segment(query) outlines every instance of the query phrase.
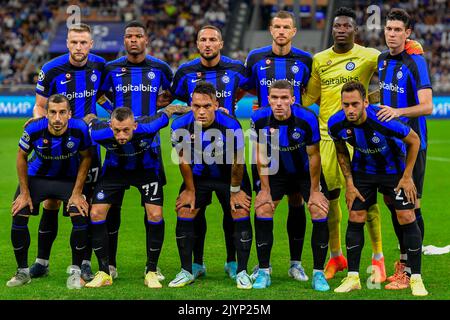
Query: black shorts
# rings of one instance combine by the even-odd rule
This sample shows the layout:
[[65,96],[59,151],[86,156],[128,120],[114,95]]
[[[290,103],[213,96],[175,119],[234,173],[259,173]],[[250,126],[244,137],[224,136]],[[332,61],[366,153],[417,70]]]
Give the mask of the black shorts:
[[395,175],[364,174],[362,173],[354,172],[352,173],[354,185],[365,199],[364,203],[356,197],[351,210],[368,210],[373,204],[377,203],[377,191],[385,195],[390,197],[393,201],[394,206],[396,210],[405,210],[414,209],[414,204],[407,201],[403,188],[398,194],[393,190],[397,187],[398,183],[402,176],[401,174]]
[[[223,208],[230,208],[230,183],[216,179],[210,178],[203,178],[194,176],[195,198],[195,207],[196,209],[205,207],[212,203],[212,193],[215,192],[218,199]],[[251,187],[249,177],[245,171],[241,185],[241,190],[243,190],[247,195],[251,197]],[[179,194],[185,189],[185,184],[183,183],[180,188]]]
[[[273,175],[269,175],[269,184],[271,192],[271,196],[273,201],[278,201],[282,199],[284,195],[289,195],[299,193],[301,194],[305,202],[308,202],[310,194],[311,181],[309,175],[298,175],[278,174]],[[322,174],[320,181],[320,190],[325,196],[325,197],[329,198],[327,186],[324,178]],[[260,184],[258,184],[255,190],[257,194],[260,190]]]
[[108,204],[121,206],[123,199],[125,190],[128,190],[132,186],[136,187],[139,191],[141,195],[141,202],[161,206],[163,206],[163,187],[159,176],[153,171],[149,169],[143,170],[135,170],[131,171],[114,169],[106,169],[96,185],[92,202],[94,204]]
[[418,154],[413,171],[413,179],[417,190],[417,194],[418,198],[422,198],[423,189],[425,172],[426,162],[426,154],[427,150],[425,149],[423,150],[419,150]]
[[[47,199],[56,199],[67,203],[71,196],[76,181],[66,180],[60,180],[52,178],[28,176],[28,186],[33,205],[33,210],[31,213],[29,206],[26,207],[19,211],[18,214],[25,215],[39,215],[39,206],[41,202]],[[70,206],[68,213],[78,213],[78,209],[74,206]],[[20,187],[18,187],[15,194],[14,201],[20,193]]]

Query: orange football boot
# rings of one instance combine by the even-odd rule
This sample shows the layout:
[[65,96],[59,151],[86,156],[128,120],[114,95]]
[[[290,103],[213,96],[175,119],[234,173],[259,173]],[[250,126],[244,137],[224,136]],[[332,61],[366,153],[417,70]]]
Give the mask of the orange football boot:
[[339,256],[330,258],[330,259],[327,264],[324,271],[326,279],[328,280],[333,278],[337,272],[346,270],[347,268],[347,259],[342,255]]

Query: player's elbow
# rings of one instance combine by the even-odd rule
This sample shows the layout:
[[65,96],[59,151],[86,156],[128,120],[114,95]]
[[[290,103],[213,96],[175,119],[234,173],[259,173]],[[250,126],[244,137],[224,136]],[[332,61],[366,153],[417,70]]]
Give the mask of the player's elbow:
[[431,101],[424,103],[424,110],[425,116],[431,115],[433,110],[433,105],[432,101]]

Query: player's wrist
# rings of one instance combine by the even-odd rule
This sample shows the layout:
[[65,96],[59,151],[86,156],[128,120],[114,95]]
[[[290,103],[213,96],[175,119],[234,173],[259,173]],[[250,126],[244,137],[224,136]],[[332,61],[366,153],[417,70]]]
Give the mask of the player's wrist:
[[240,185],[234,186],[230,185],[230,192],[233,193],[237,193],[241,191]]

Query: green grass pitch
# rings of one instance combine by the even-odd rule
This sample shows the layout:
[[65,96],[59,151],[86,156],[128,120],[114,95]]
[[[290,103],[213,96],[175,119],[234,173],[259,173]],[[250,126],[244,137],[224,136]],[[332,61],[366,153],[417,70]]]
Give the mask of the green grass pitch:
[[[40,279],[33,279],[30,284],[17,288],[6,288],[6,281],[15,273],[16,265],[10,240],[11,217],[10,213],[11,201],[17,185],[15,163],[18,139],[21,135],[24,119],[0,119],[0,135],[2,139],[0,150],[0,289],[0,300],[39,299],[53,300],[64,299],[78,299],[82,300],[111,299],[139,300],[144,299],[173,300],[212,299],[249,300],[253,299],[292,300],[374,299],[395,300],[415,299],[409,290],[391,292],[383,289],[368,289],[366,283],[369,274],[365,272],[370,263],[371,255],[370,242],[366,233],[366,242],[361,261],[362,290],[345,294],[336,294],[332,292],[319,293],[312,290],[310,282],[297,282],[288,277],[289,256],[286,226],[287,206],[284,200],[275,214],[274,243],[271,260],[273,267],[272,286],[264,290],[238,290],[234,282],[225,275],[223,267],[226,256],[222,226],[222,213],[216,199],[207,210],[208,228],[205,247],[205,263],[207,267],[207,276],[196,281],[193,285],[180,289],[168,288],[168,282],[174,278],[180,267],[175,238],[176,215],[174,211],[174,205],[181,179],[178,167],[170,162],[171,147],[168,128],[162,129],[162,145],[168,184],[164,187],[165,196],[164,213],[166,224],[165,239],[159,265],[166,279],[161,290],[151,290],[143,285],[143,275],[145,260],[145,233],[143,223],[143,213],[137,191],[133,189],[127,192],[124,200],[119,240],[118,259],[119,277],[111,287],[96,289],[67,290],[66,285],[66,268],[71,262],[69,239],[71,227],[70,220],[60,214],[58,236],[53,247],[50,264],[50,276]],[[423,205],[422,205],[426,231],[424,244],[443,246],[450,244],[450,210],[447,204],[450,186],[450,139],[448,135],[449,121],[429,121],[429,146]],[[425,299],[450,299],[450,254],[438,256],[423,256],[423,276],[425,284],[430,293]],[[392,273],[394,260],[398,258],[398,250],[388,211],[381,204],[383,243],[387,272]],[[311,223],[308,219],[303,255],[303,264],[310,277],[312,272],[312,257],[310,245]],[[29,224],[31,243],[28,262],[31,266],[37,252],[37,234],[39,217],[32,217]],[[336,288],[345,275],[340,272],[330,283],[332,289]],[[343,208],[342,238],[344,242],[348,212]],[[257,263],[256,252],[253,245],[248,271]],[[97,262],[94,256],[92,268],[97,269]],[[248,121],[243,119],[243,126],[248,129]]]

